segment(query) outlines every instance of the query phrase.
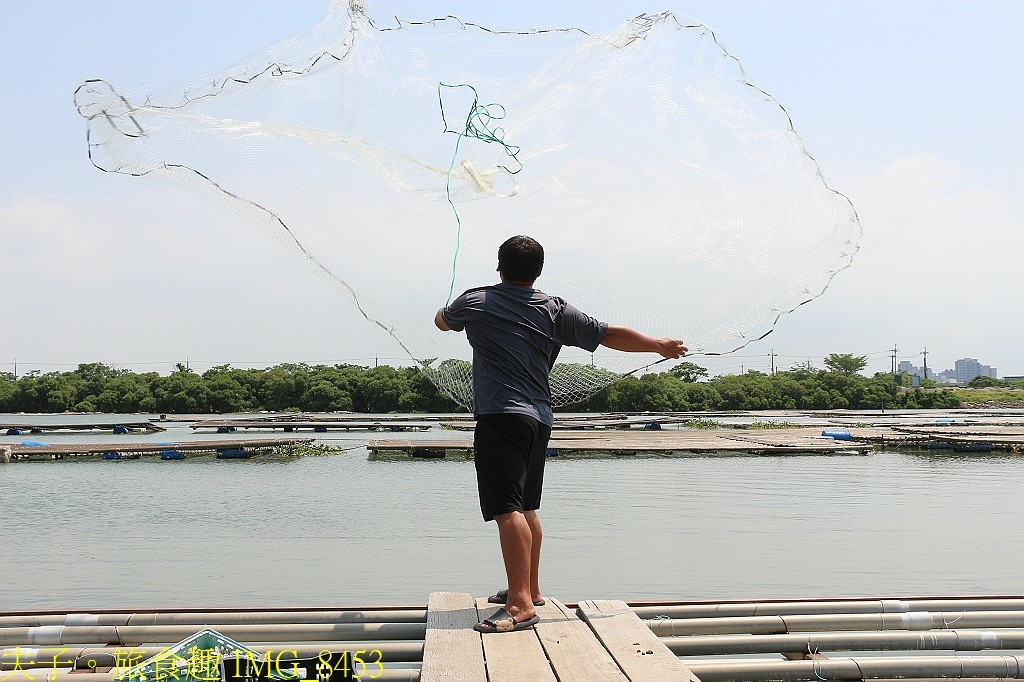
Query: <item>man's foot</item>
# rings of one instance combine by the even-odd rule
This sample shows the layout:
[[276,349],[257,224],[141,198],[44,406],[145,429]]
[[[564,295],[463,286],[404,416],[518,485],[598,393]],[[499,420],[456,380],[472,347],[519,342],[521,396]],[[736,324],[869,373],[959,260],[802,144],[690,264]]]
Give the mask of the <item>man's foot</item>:
[[[490,603],[499,604],[507,604],[508,598],[508,589],[503,589],[498,591],[493,595],[489,596],[487,601]],[[540,607],[545,605],[547,603],[542,597],[533,601],[534,606]]]
[[503,608],[501,608],[488,618],[474,626],[474,630],[483,633],[497,633],[519,631],[533,626],[541,620],[535,612],[532,616],[516,618]]

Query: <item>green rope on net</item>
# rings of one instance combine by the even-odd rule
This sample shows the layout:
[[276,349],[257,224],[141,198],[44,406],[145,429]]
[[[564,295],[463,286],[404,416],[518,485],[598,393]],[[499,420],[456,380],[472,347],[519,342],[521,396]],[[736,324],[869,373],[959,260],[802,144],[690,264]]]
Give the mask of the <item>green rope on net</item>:
[[[488,143],[497,143],[514,162],[515,168],[500,164],[498,167],[513,175],[524,168],[518,158],[520,147],[507,144],[504,140],[504,130],[500,127],[492,127],[492,122],[505,119],[506,111],[502,105],[495,103],[484,105],[479,104],[479,97],[475,88],[467,84],[453,85],[438,83],[438,95],[444,129],[441,133],[452,133],[458,136],[448,170],[446,181],[446,196],[456,218],[457,226],[456,245],[452,265],[452,273],[447,303],[452,299],[457,271],[457,265],[461,244],[462,222],[451,196],[451,177],[463,138],[472,138]],[[450,89],[468,88],[473,93],[473,99],[464,123],[457,129],[450,127],[444,113],[443,93],[445,88]]]

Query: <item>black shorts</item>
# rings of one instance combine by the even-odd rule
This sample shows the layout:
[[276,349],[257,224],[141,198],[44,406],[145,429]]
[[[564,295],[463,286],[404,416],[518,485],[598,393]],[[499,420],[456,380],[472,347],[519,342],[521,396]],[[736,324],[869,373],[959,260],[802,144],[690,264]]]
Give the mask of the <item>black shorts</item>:
[[485,521],[490,521],[497,515],[513,512],[537,510],[540,506],[546,453],[551,431],[550,427],[526,415],[514,414],[487,414],[477,416],[474,439],[474,455],[481,509]]

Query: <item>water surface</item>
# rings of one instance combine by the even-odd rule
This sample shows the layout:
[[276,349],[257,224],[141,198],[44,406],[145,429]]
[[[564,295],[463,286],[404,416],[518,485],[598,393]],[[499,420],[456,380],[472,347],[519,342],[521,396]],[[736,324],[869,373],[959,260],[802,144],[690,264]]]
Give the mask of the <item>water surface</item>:
[[[220,461],[208,456],[183,460],[20,462],[0,466],[0,610],[192,606],[423,604],[432,590],[452,590],[484,595],[504,584],[495,525],[481,522],[471,461],[368,461],[363,444],[384,434],[328,433],[325,441],[353,448],[341,456]],[[566,601],[594,598],[679,599],[991,593],[1019,594],[1024,574],[1024,456],[1007,454],[931,455],[917,450],[866,455],[710,456],[549,460],[541,515],[545,531],[542,580],[545,592]],[[188,427],[179,426],[164,434],[113,437],[109,434],[48,434],[31,438],[54,442],[127,438],[159,442],[191,437]],[[434,429],[419,438],[451,438],[454,433]]]

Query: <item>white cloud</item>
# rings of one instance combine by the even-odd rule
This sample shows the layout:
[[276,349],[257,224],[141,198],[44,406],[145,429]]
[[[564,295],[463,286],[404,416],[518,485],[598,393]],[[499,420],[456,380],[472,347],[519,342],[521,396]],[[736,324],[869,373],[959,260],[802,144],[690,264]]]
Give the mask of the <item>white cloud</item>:
[[[17,197],[0,205],[0,235],[6,256],[0,272],[0,308],[9,312],[0,323],[0,361],[101,362],[177,361],[187,356],[212,362],[319,361],[402,356],[399,348],[292,254],[216,204],[183,190],[126,178],[122,195],[87,198],[43,194]],[[927,345],[930,365],[943,370],[959,357],[974,356],[1006,373],[1024,373],[1019,341],[1024,335],[1019,260],[1022,251],[1021,202],[977,183],[965,170],[936,155],[919,154],[893,160],[871,175],[835,183],[857,206],[864,229],[863,246],[849,269],[838,275],[824,296],[783,319],[773,335],[742,352],[720,371],[739,371],[739,364],[767,369],[769,348],[788,356],[775,361],[782,367],[831,352],[877,353],[869,370],[882,371],[890,365],[882,352],[898,343],[901,357],[917,360]]]
[[[928,346],[931,366],[949,367],[956,358],[971,356],[998,367],[1001,373],[1024,372],[1024,358],[1017,348],[1024,331],[1019,263],[1024,244],[1021,229],[1022,201],[980,185],[959,166],[933,154],[917,154],[893,160],[870,176],[845,180],[840,187],[856,205],[864,231],[862,247],[849,270],[839,274],[824,296],[782,323],[771,341],[826,352],[866,352],[883,350],[897,343],[908,358],[920,360],[920,351]],[[889,362],[883,356],[872,369],[885,370]]]
[[393,348],[346,302],[290,254],[217,205],[185,191],[161,185],[142,185],[114,198],[104,196],[88,199],[44,194],[14,198],[0,205],[0,232],[7,257],[0,273],[0,308],[10,312],[0,324],[0,362],[25,361],[72,364],[89,361],[124,363],[157,361],[172,363],[188,356],[216,362],[323,361],[397,355]]

